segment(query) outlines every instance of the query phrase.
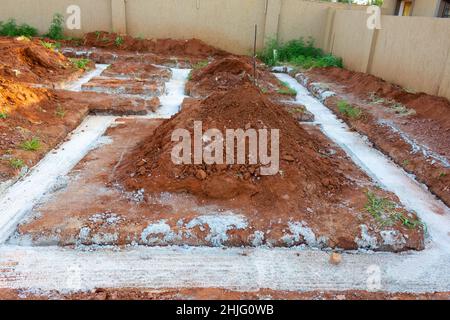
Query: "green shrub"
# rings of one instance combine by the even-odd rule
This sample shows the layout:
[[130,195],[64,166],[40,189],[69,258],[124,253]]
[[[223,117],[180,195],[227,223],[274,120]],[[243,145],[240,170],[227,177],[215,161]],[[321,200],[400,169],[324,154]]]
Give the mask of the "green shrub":
[[35,137],[30,140],[27,140],[22,143],[21,146],[22,149],[28,151],[36,151],[40,149],[41,145],[40,140],[37,138]]
[[53,17],[48,33],[44,35],[46,37],[55,40],[60,40],[64,39],[64,26],[63,28],[64,22],[64,17],[62,14],[56,13]]
[[15,19],[9,19],[6,23],[0,22],[0,35],[3,36],[10,36],[14,37],[18,36],[33,37],[37,35],[38,33],[37,29],[26,24],[17,25]]
[[7,119],[8,117],[8,113],[4,111],[3,111],[1,112],[0,113],[0,119]]

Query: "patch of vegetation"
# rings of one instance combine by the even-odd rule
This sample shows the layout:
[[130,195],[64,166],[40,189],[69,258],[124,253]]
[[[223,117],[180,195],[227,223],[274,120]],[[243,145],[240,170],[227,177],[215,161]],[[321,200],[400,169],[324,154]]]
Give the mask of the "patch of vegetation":
[[88,64],[89,66],[90,61],[89,59],[83,58],[78,59],[76,58],[69,58],[69,60],[76,68],[80,69],[85,70],[89,69]]
[[55,111],[55,115],[60,118],[64,118],[66,113],[66,110],[60,105],[58,105]]
[[285,82],[280,82],[281,84],[281,88],[277,90],[277,93],[285,95],[289,95],[294,96],[297,94],[297,91],[289,86],[289,84]]
[[0,119],[7,119],[8,117],[8,113],[4,111],[3,111],[1,112],[0,113]]
[[123,45],[124,41],[123,37],[119,36],[117,36],[115,40],[115,44],[118,48],[119,47],[122,45]]
[[13,168],[17,170],[18,169],[20,169],[25,166],[25,164],[23,160],[21,159],[14,158],[9,160],[9,165]]
[[282,62],[289,63],[289,64],[307,69],[317,67],[326,67],[333,66],[342,68],[343,64],[342,59],[329,54],[325,54],[323,50],[314,46],[314,41],[311,37],[306,41],[302,38],[296,40],[292,40],[286,43],[281,43],[276,40],[269,40],[265,48],[259,54],[259,56],[263,62],[270,66],[274,66]]
[[446,177],[447,175],[447,173],[443,172],[442,171],[439,175],[439,177],[440,179]]
[[403,166],[408,166],[410,163],[410,161],[406,159],[402,162]]
[[200,61],[193,65],[192,69],[195,70],[201,69],[202,68],[206,68],[204,67],[208,66],[209,62],[208,60],[204,60]]
[[423,223],[419,219],[409,218],[401,212],[397,210],[397,205],[393,202],[388,199],[380,197],[376,195],[373,192],[369,191],[366,193],[367,197],[367,202],[365,208],[367,212],[371,214],[373,218],[383,226],[393,226],[396,222],[400,222],[404,226],[410,229],[415,229],[419,227],[424,227]]
[[35,137],[30,140],[27,140],[22,143],[20,147],[24,150],[27,151],[36,151],[40,149],[41,145],[41,143],[39,139]]
[[358,119],[362,117],[363,113],[363,111],[359,108],[353,106],[346,101],[344,100],[342,100],[337,103],[338,110],[340,113],[353,119]]
[[47,49],[52,50],[60,49],[61,47],[61,43],[57,42],[55,43],[43,41],[40,41],[41,45]]
[[0,22],[0,35],[3,36],[9,36],[13,37],[22,36],[30,38],[36,36],[37,36],[38,33],[37,29],[26,24],[17,25],[15,19],[9,19],[8,21],[4,22]]
[[55,13],[53,17],[51,24],[48,31],[44,36],[51,39],[56,40],[60,40],[64,39],[64,16],[59,13]]
[[383,104],[387,106],[393,111],[397,114],[406,116],[415,115],[416,113],[417,112],[413,109],[408,108],[404,105],[392,99],[387,99],[380,97],[374,92],[371,92],[369,96],[370,101],[375,104]]

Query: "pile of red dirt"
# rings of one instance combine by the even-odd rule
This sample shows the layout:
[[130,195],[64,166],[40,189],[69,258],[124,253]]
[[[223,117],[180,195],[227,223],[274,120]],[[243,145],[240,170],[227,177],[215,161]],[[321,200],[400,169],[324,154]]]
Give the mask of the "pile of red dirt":
[[[128,188],[134,190],[142,188],[149,191],[160,191],[187,192],[201,197],[221,199],[229,199],[244,194],[261,199],[269,199],[274,205],[278,202],[286,202],[281,197],[289,192],[289,185],[301,184],[293,190],[296,199],[321,196],[330,191],[337,191],[349,184],[342,174],[336,173],[332,162],[320,156],[319,151],[320,147],[283,107],[272,102],[267,98],[253,85],[245,85],[225,92],[216,92],[204,100],[186,103],[181,112],[161,125],[154,136],[129,154],[118,171],[117,180]],[[171,152],[176,143],[171,141],[172,132],[178,128],[184,128],[193,133],[194,121],[202,121],[203,131],[216,127],[225,134],[225,129],[280,129],[280,174],[272,176],[260,176],[260,166],[247,164],[241,165],[175,165],[171,160]]]
[[[186,86],[186,92],[194,98],[205,97],[215,91],[224,91],[244,85],[252,83],[255,76],[253,62],[251,58],[247,57],[224,57],[213,62],[202,68],[195,69],[192,73],[189,81]],[[277,95],[279,90],[284,86],[277,79],[258,62],[256,73],[258,87],[264,92],[272,96]],[[286,95],[282,98],[286,99]]]
[[345,86],[347,90],[363,99],[367,99],[370,94],[375,93],[378,97],[386,99],[391,99],[406,106],[407,107],[416,111],[414,118],[430,119],[434,121],[445,129],[450,127],[450,101],[444,98],[430,95],[423,93],[416,93],[408,92],[398,85],[392,84],[372,75],[356,72],[334,67],[329,67],[325,68],[320,68],[309,71],[314,75],[325,76],[327,80],[339,82],[340,84]]
[[13,82],[0,77],[0,112],[5,114],[9,114],[14,110],[20,107],[25,107],[31,104],[37,103],[44,100],[48,100],[49,95],[47,91],[36,89],[30,88],[19,83]]
[[56,82],[66,80],[71,76],[79,72],[67,58],[58,52],[43,46],[38,39],[31,40],[27,38],[23,37],[16,38],[0,37],[0,76],[10,80],[31,83],[41,83]]
[[198,56],[205,57],[229,55],[224,51],[208,45],[202,41],[197,39],[182,40],[164,39],[140,39],[125,35],[120,35],[116,33],[102,32],[93,32],[85,35],[85,36],[82,42],[84,46],[89,46],[101,48],[142,52],[151,52],[159,54],[164,54],[176,56]]

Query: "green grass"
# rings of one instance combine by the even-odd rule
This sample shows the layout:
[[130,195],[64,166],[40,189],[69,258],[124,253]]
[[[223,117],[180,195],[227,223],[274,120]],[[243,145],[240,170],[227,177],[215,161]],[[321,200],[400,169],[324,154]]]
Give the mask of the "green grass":
[[270,66],[276,65],[280,63],[288,63],[292,65],[306,69],[318,67],[324,67],[333,66],[342,68],[343,64],[342,59],[329,54],[325,54],[322,49],[315,47],[314,41],[311,37],[306,41],[302,38],[296,40],[292,40],[286,43],[281,43],[275,40],[269,40],[265,48],[258,55],[264,63]]
[[289,86],[289,84],[285,82],[280,82],[281,86],[281,88],[276,91],[280,94],[295,96],[297,93],[297,91]]
[[56,40],[63,40],[64,38],[64,17],[62,14],[56,13],[53,17],[51,24],[48,31],[44,36],[51,39]]
[[79,59],[73,58],[69,58],[69,60],[75,67],[79,69],[86,70],[89,68],[88,65],[90,62],[90,60],[88,59],[83,58]]
[[9,165],[13,168],[17,170],[18,169],[20,169],[25,166],[25,164],[23,160],[22,159],[18,159],[14,158],[9,160]]
[[20,147],[24,150],[27,151],[36,151],[40,149],[41,145],[40,140],[37,138],[35,137],[30,140],[27,140],[22,143]]
[[0,119],[7,119],[8,117],[8,113],[7,113],[3,111],[4,112],[0,112]]
[[363,115],[363,111],[360,108],[354,107],[346,101],[344,100],[342,100],[337,103],[338,110],[340,113],[353,119],[359,119]]
[[119,36],[117,36],[115,40],[115,44],[118,48],[119,47],[124,43],[124,41],[123,37]]
[[393,202],[385,198],[380,197],[376,195],[373,192],[369,191],[366,193],[367,197],[367,202],[365,208],[368,213],[383,226],[393,226],[396,222],[400,222],[404,226],[410,229],[414,229],[420,227],[424,227],[423,223],[417,219],[411,218],[406,217],[402,212],[397,211],[397,205]]
[[0,35],[3,36],[13,36],[11,37],[24,36],[30,38],[36,36],[37,36],[38,32],[37,29],[26,24],[24,24],[18,25],[15,20],[16,19],[9,19],[8,21],[4,22],[0,22]]

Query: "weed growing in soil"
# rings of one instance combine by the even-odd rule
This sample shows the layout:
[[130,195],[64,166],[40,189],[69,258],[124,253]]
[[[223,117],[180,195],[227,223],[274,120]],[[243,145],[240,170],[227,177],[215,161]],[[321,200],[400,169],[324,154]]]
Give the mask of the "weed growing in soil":
[[276,91],[280,94],[294,96],[298,93],[297,92],[295,89],[291,88],[287,82],[280,82],[281,84],[281,88]]
[[40,149],[41,145],[40,140],[37,138],[35,137],[30,140],[25,141],[21,144],[21,148],[26,151],[36,151]]
[[25,166],[25,164],[23,160],[22,159],[18,159],[14,158],[9,160],[9,164],[12,168],[16,169],[20,169]]
[[115,40],[115,44],[118,48],[119,47],[124,43],[124,41],[123,37],[119,36],[117,36]]
[[3,36],[10,36],[14,37],[18,36],[33,37],[37,35],[38,33],[37,29],[26,24],[17,25],[15,19],[9,19],[6,23],[0,22],[0,35]]
[[337,103],[338,110],[340,113],[353,119],[358,119],[362,117],[363,112],[360,108],[354,107],[346,101],[344,100],[342,100]]
[[413,219],[406,217],[403,213],[396,210],[397,207],[395,203],[385,198],[379,197],[369,190],[366,194],[368,200],[365,209],[383,226],[393,226],[398,220],[404,226],[410,229],[414,229],[422,226],[423,228],[423,223],[417,219]]
[[8,114],[5,112],[0,112],[0,119],[7,119],[8,118]]
[[56,13],[53,17],[48,33],[44,35],[44,36],[54,40],[60,40],[64,39],[64,33],[63,35],[64,30],[63,26],[64,22],[64,17],[62,14]]
[[311,37],[306,41],[302,38],[297,40],[293,40],[283,44],[278,42],[277,40],[270,40],[259,56],[267,65],[272,66],[276,65],[280,62],[284,62],[307,69],[317,67],[324,67],[333,66],[342,68],[343,66],[342,59],[329,54],[325,54],[323,50],[314,46],[314,41]]
[[443,172],[442,171],[439,175],[439,178],[443,178],[447,176],[447,173]]
[[65,108],[60,105],[58,105],[55,111],[55,115],[60,118],[64,118],[66,113]]
[[90,62],[90,60],[88,59],[82,58],[78,59],[74,58],[69,58],[69,60],[75,67],[79,69],[86,70],[88,69],[88,65]]

